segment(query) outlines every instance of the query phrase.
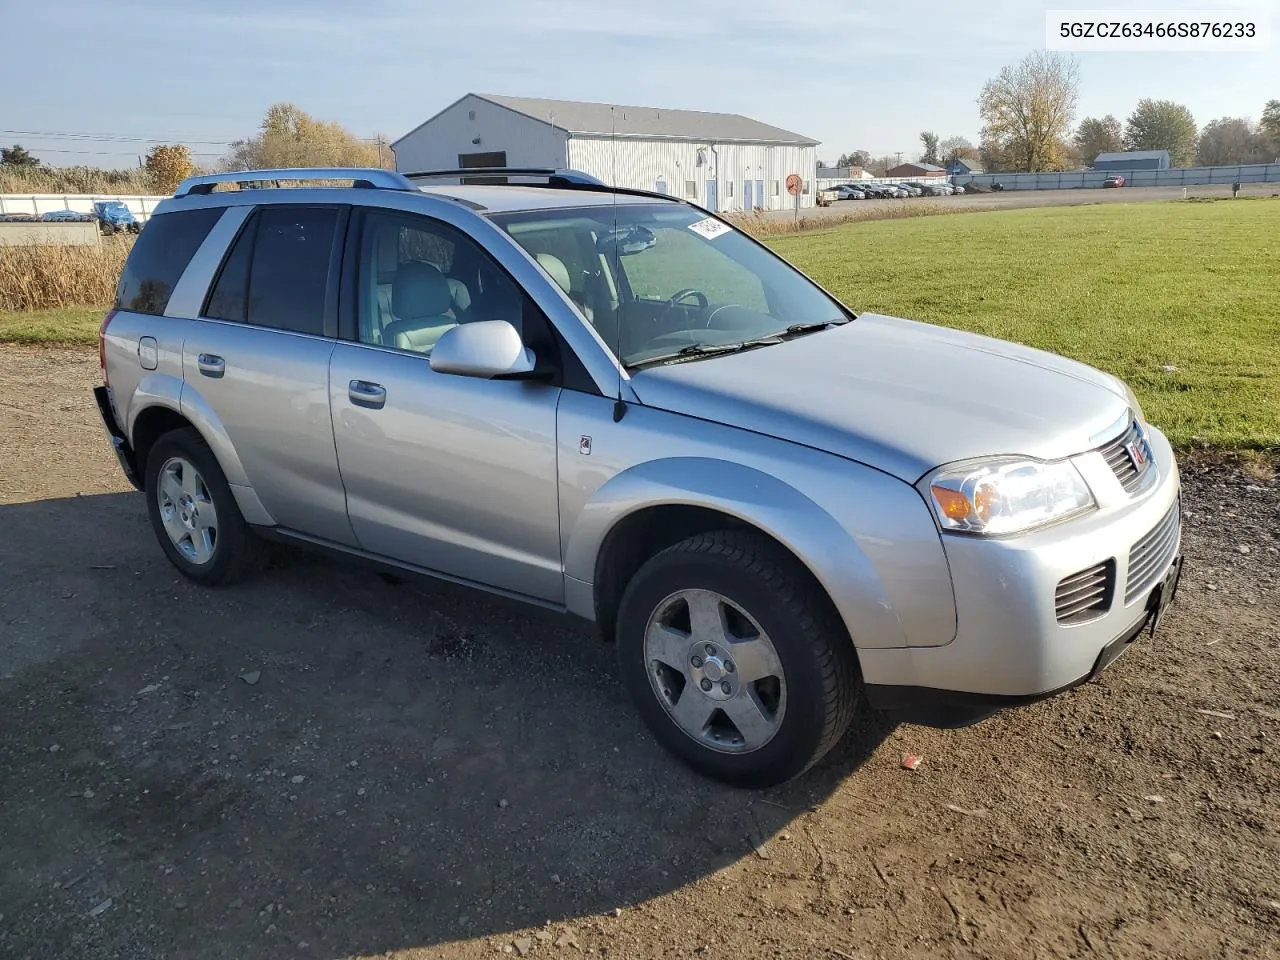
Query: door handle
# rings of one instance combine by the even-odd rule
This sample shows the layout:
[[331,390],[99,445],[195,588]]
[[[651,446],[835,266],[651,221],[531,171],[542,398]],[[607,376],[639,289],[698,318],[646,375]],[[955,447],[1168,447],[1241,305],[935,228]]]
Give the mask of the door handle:
[[351,402],[355,405],[372,409],[381,409],[386,403],[386,390],[381,384],[360,380],[350,380],[348,395]]
[[206,376],[217,378],[222,377],[225,372],[225,360],[220,356],[204,353],[198,354],[197,365],[200,373]]

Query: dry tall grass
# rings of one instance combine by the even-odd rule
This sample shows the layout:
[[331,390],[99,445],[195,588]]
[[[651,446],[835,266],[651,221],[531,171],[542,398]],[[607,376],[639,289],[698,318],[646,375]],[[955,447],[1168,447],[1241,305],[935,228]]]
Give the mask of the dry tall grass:
[[19,311],[74,306],[105,306],[114,301],[116,284],[133,241],[132,236],[103,237],[99,246],[73,246],[49,244],[34,244],[0,247],[0,311]]
[[157,193],[156,187],[148,171],[141,168],[110,170],[82,166],[64,167],[39,167],[31,168],[2,165],[0,169],[0,193],[13,194],[92,194],[115,195],[152,195]]
[[931,216],[975,209],[975,207],[955,208],[927,200],[903,201],[891,204],[867,203],[856,201],[845,201],[838,212],[819,214],[811,212],[801,213],[799,218],[759,212],[726,214],[725,218],[743,231],[760,238],[826,229],[844,224],[858,222]]

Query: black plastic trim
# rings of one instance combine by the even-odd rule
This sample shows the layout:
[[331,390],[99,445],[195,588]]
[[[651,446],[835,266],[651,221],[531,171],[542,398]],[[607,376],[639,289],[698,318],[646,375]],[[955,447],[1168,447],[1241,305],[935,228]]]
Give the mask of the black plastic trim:
[[144,490],[136,460],[136,455],[123,431],[119,426],[112,409],[108,390],[104,385],[93,388],[94,397],[114,452],[127,479],[139,491]]

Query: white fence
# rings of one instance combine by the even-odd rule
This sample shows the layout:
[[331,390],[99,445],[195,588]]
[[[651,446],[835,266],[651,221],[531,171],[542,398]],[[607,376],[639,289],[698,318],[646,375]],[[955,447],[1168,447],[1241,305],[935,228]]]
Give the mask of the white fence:
[[985,188],[995,181],[1001,182],[1005,190],[1025,190],[1099,188],[1108,176],[1117,173],[1125,177],[1127,186],[1171,186],[1267,182],[1280,182],[1280,163],[1207,167],[1175,168],[1160,170],[1093,170],[1046,173],[958,175],[952,178],[954,182],[962,184],[973,183]]
[[168,197],[160,196],[133,196],[73,194],[0,194],[0,214],[24,214],[38,216],[55,211],[67,210],[83,213],[92,213],[94,201],[122,201],[140,222],[145,222],[158,204]]

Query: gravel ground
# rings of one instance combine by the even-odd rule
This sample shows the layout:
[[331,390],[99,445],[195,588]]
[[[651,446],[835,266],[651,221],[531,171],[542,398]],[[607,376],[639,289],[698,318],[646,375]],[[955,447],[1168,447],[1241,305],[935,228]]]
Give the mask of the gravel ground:
[[[288,553],[251,584],[210,592],[181,581],[154,544],[140,496],[127,490],[102,437],[88,391],[98,374],[93,353],[0,348],[0,718],[0,956],[7,958],[262,958],[547,956],[793,958],[1280,957],[1280,555],[1280,482],[1219,467],[1185,470],[1187,572],[1160,636],[1140,642],[1093,685],[957,732],[891,725],[872,717],[818,770],[765,794],[730,790],[697,778],[665,755],[643,730],[614,678],[611,652],[582,624],[447,585],[394,584],[334,562]],[[901,766],[907,751],[925,758],[915,773]]]

